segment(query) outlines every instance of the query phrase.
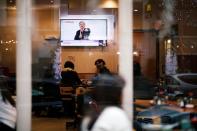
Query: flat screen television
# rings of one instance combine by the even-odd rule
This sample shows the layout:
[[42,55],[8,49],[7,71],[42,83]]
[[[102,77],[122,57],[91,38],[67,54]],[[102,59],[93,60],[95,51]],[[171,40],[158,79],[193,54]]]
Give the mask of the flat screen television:
[[[109,21],[107,17],[95,17],[89,16],[89,17],[82,15],[77,15],[76,17],[72,16],[61,19],[60,20],[60,34],[61,46],[107,46],[107,40],[109,39],[108,35],[109,33],[108,29]],[[80,31],[80,25],[85,26],[83,31]]]

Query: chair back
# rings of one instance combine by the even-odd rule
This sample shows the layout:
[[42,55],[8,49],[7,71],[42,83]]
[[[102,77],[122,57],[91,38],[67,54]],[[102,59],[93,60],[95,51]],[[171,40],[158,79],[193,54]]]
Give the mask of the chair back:
[[63,101],[64,100],[72,100],[75,94],[75,89],[74,91],[73,87],[67,87],[61,86],[60,89],[60,95]]

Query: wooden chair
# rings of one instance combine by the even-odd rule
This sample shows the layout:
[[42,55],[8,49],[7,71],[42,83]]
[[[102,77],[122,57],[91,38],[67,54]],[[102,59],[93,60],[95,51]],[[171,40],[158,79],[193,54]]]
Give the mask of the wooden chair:
[[72,115],[68,117],[70,118],[68,120],[67,118],[66,125],[66,129],[75,128],[78,126],[79,117],[78,110],[79,106],[78,101],[78,96],[79,96],[84,92],[84,88],[82,87],[76,87],[78,88],[71,87],[67,87],[61,86],[60,89],[60,94],[65,105],[65,111],[66,109],[66,112],[69,107],[72,111]]
[[63,101],[64,99],[64,101],[66,100],[70,101],[68,100],[73,100],[74,94],[75,96],[75,91],[73,87],[67,87],[61,86],[60,89],[60,95]]
[[64,112],[65,116],[69,117],[73,117],[75,113],[75,91],[73,87],[69,86],[60,86],[59,88],[60,92],[60,96],[62,100],[64,109]]

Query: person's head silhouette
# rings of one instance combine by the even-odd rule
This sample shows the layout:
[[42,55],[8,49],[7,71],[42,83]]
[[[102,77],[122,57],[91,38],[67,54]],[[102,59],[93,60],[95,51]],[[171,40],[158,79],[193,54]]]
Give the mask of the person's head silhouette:
[[95,89],[93,93],[93,96],[95,100],[99,105],[106,106],[120,106],[121,104],[122,91],[125,85],[125,82],[123,78],[117,75],[102,74],[98,76],[98,80],[97,78],[93,83],[93,87],[95,87]]
[[88,38],[90,34],[90,29],[85,27],[86,25],[84,21],[80,21],[79,23],[80,29],[80,33],[81,37],[85,40],[86,40],[90,39]]
[[95,61],[95,65],[97,69],[97,73],[102,74],[110,74],[110,70],[105,66],[105,61],[102,59],[98,59]]

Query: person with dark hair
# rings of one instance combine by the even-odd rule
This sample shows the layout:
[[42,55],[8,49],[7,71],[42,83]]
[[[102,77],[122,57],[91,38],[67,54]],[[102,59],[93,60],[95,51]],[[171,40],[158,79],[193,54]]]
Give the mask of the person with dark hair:
[[64,65],[64,68],[69,68],[74,69],[74,64],[70,61],[66,61]]
[[135,61],[133,63],[134,76],[140,76],[141,74],[141,67],[139,62]]
[[88,38],[90,34],[90,29],[89,28],[85,28],[85,22],[84,21],[80,21],[79,24],[80,29],[76,32],[76,34],[74,38],[74,40],[87,40],[90,38]]
[[131,123],[125,112],[122,108],[121,106],[122,102],[122,92],[125,85],[125,81],[121,77],[117,75],[112,75],[102,74],[100,75],[99,75],[98,79],[94,81],[94,83],[93,87],[95,88],[92,94],[92,96],[93,100],[89,103],[94,103],[94,105],[96,105],[94,109],[90,107],[91,111],[87,112],[82,122],[81,126],[81,130],[84,131],[112,131],[131,131]]
[[109,69],[105,66],[105,61],[102,59],[98,59],[95,61],[95,65],[97,69],[97,74],[111,74]]
[[8,85],[7,81],[4,77],[0,77],[0,131],[15,131],[16,125],[16,114],[15,101],[12,99],[11,94],[8,90]]
[[61,83],[62,84],[65,86],[76,86],[82,84],[82,83],[79,77],[77,72],[74,70],[74,64],[70,61],[66,61],[64,65],[64,68],[62,72],[61,73],[61,78],[62,76]]

